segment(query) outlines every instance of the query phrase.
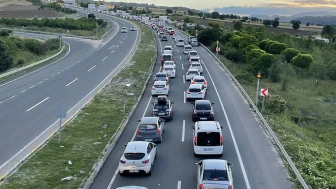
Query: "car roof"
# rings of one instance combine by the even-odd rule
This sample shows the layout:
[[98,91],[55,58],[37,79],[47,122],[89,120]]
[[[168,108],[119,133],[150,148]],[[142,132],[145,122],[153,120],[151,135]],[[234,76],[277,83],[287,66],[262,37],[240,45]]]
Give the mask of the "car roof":
[[205,77],[203,76],[195,76],[191,79],[205,79]]
[[172,54],[169,54],[166,53],[162,54],[162,56],[172,56]]
[[163,48],[174,48],[171,46],[166,46]]
[[166,65],[163,67],[168,68],[174,68],[174,66],[172,65]]
[[154,85],[166,85],[167,82],[165,81],[156,81],[155,80]]
[[213,159],[205,159],[207,160],[203,160],[204,169],[206,170],[213,169],[222,170],[226,170],[226,168],[227,160]]
[[165,63],[163,64],[170,63],[176,63],[173,61],[165,61]]
[[128,143],[126,147],[124,152],[126,153],[137,152],[146,152],[147,146],[149,142],[141,141],[132,141]]
[[208,132],[210,131],[215,132],[219,132],[221,135],[221,131],[220,124],[216,121],[199,121],[195,123],[195,125],[198,133],[199,132]]
[[191,56],[190,59],[200,59],[200,57],[198,56]]
[[189,88],[200,88],[204,85],[201,84],[190,84]]
[[157,73],[156,74],[156,75],[161,74],[159,75],[163,74],[167,75],[167,73],[165,72],[159,72]]
[[198,69],[193,68],[189,68],[188,71],[198,71]]
[[156,123],[159,118],[157,117],[142,117],[140,123],[143,123],[141,124],[146,123]]
[[195,104],[211,104],[210,100],[197,100],[196,99]]
[[196,64],[201,64],[198,62],[192,62],[191,65]]
[[190,45],[185,45],[184,48],[187,47],[193,47]]

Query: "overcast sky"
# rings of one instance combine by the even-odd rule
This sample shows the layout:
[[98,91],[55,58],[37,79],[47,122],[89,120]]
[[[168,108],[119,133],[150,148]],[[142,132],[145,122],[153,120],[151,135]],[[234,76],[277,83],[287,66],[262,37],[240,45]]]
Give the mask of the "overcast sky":
[[[161,5],[172,6],[181,6],[191,8],[199,9],[203,9],[210,8],[210,9],[222,7],[233,6],[250,6],[248,5],[256,6],[289,7],[329,7],[327,8],[336,7],[336,0],[278,0],[274,1],[266,0],[115,0],[115,1],[143,3],[153,4],[161,6]],[[111,0],[104,0],[107,1],[113,1]]]

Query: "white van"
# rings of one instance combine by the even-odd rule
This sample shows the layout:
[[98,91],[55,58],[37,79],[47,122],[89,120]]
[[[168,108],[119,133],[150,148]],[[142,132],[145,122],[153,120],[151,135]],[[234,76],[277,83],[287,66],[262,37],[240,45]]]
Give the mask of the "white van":
[[180,47],[184,47],[185,43],[184,44],[184,39],[180,38],[177,40],[176,46]]
[[194,154],[195,156],[200,155],[218,155],[222,156],[223,152],[223,145],[222,126],[220,126],[219,122],[215,121],[197,121],[199,122],[195,122],[195,126],[192,126],[193,132],[193,138]]

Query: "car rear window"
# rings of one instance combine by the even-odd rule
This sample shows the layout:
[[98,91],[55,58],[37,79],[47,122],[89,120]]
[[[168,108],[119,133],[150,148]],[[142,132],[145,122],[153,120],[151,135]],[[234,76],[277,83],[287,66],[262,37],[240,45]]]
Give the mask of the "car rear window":
[[196,63],[195,65],[193,62],[192,66],[200,67],[202,65],[198,63],[199,64]]
[[140,130],[156,130],[157,129],[157,125],[155,124],[140,124],[139,127]]
[[163,59],[166,60],[171,60],[171,56],[169,55],[163,55]]
[[154,85],[155,88],[164,88],[166,86],[164,85]]
[[197,52],[190,52],[190,55],[197,55]]
[[211,110],[211,105],[207,103],[208,104],[202,103],[200,104],[196,104],[196,110]]
[[154,109],[169,109],[169,108],[168,104],[160,104],[156,103],[154,106]]
[[166,74],[157,74],[156,77],[167,77]]
[[125,153],[124,156],[127,160],[141,160],[145,155],[145,153]]
[[190,60],[193,62],[198,62],[199,60],[200,59],[194,58]]
[[190,87],[189,92],[201,92],[201,89],[197,88],[191,88]]
[[171,48],[169,47],[165,47],[164,51],[165,50],[170,50],[171,52]]
[[175,69],[171,68],[165,68],[165,70],[169,71],[173,71]]
[[179,39],[178,42],[184,42],[184,40]]
[[192,49],[192,47],[188,47],[190,46],[184,48],[186,49],[189,50],[187,49]]
[[220,181],[228,181],[228,177],[227,170],[221,170],[215,169],[217,170],[204,170],[203,176],[203,180]]
[[189,71],[188,73],[192,75],[198,75],[198,72],[196,71]]
[[197,145],[200,146],[220,146],[220,133],[218,132],[199,132],[197,135]]
[[197,82],[204,82],[206,80],[202,79],[195,79],[192,81]]

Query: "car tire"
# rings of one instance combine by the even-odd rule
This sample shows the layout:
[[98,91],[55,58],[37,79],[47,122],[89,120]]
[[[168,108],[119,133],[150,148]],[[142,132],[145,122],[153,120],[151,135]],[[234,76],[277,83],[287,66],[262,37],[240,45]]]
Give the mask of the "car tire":
[[119,172],[121,171],[118,171],[120,176],[124,176],[126,174]]
[[150,176],[151,176],[152,170],[152,166],[154,165],[152,165],[149,172],[145,175]]
[[192,121],[195,122],[196,122],[196,120],[192,115]]
[[194,157],[198,157],[198,153],[197,155],[194,151]]

